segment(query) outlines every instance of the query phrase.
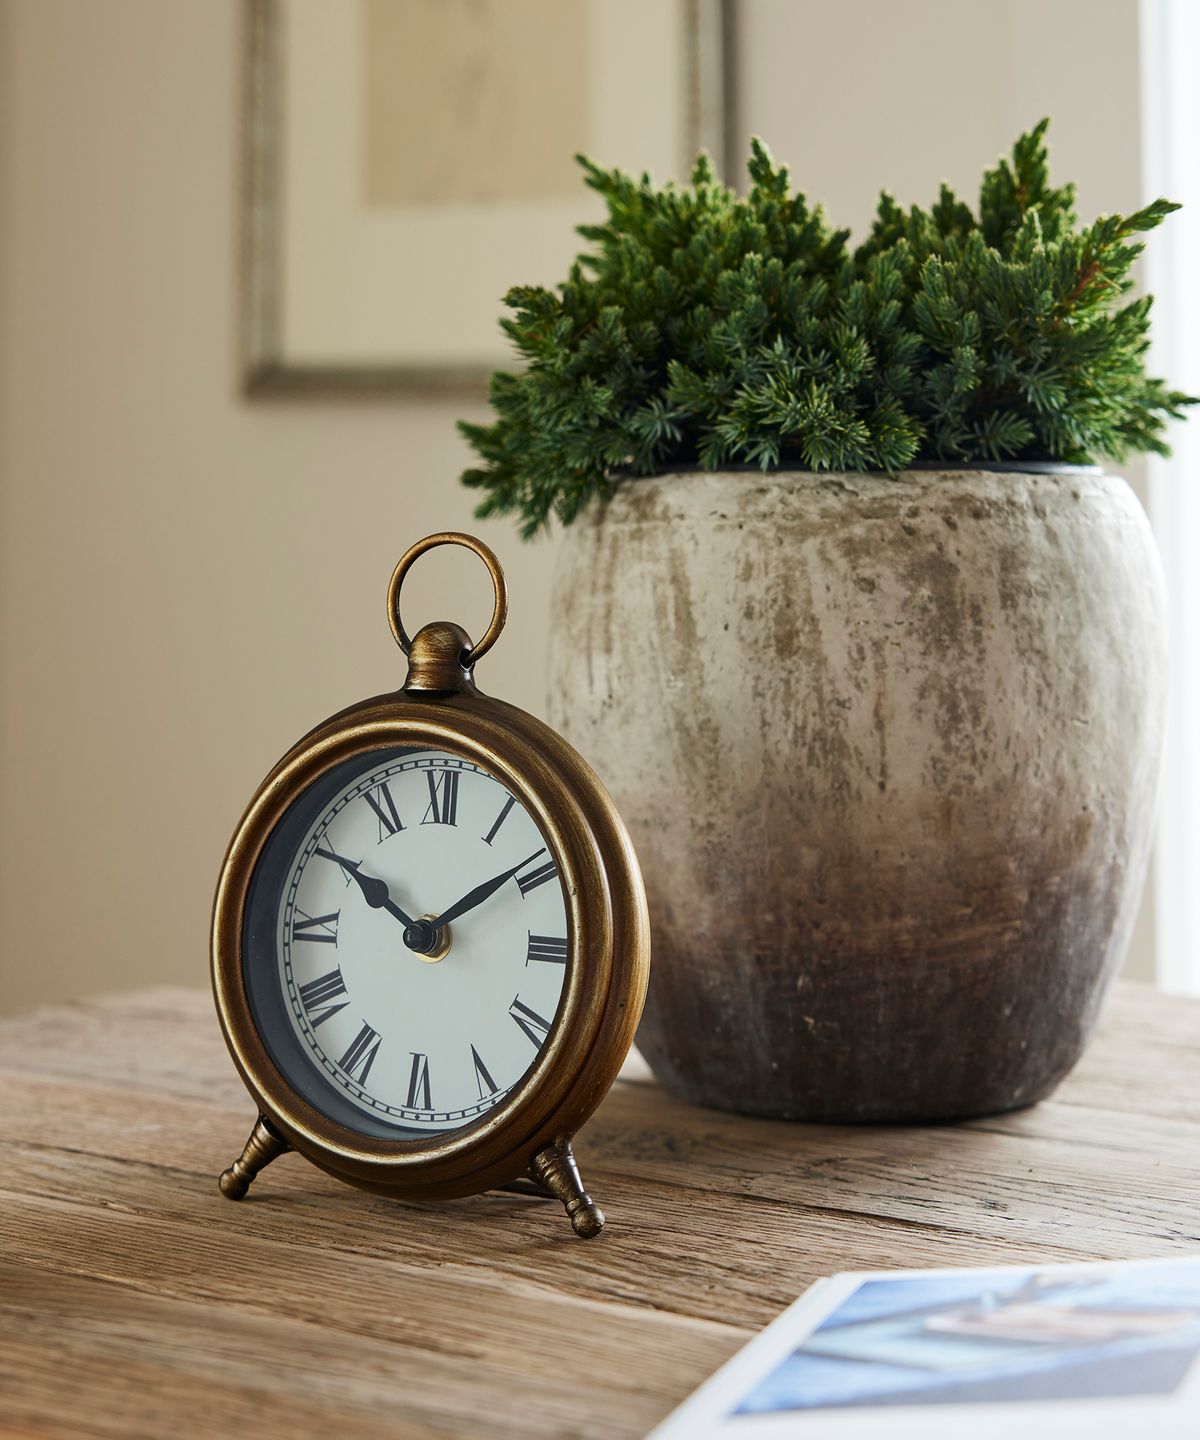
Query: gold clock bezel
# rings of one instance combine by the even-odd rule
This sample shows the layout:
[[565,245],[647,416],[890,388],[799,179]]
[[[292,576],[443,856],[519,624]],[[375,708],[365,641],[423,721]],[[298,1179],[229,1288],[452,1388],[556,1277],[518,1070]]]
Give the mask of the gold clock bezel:
[[[610,1088],[632,1043],[647,988],[650,932],[640,872],[625,826],[598,777],[562,737],[527,712],[482,694],[469,683],[453,694],[405,690],[369,700],[325,722],[291,749],[263,782],[236,828],[221,871],[213,909],[212,978],[220,1024],[232,1057],[261,1113],[289,1145],[324,1170],[360,1187],[412,1198],[450,1198],[504,1185],[526,1172],[540,1148],[570,1139]],[[412,1140],[366,1136],[330,1119],[299,1095],[273,1061],[255,1024],[245,985],[242,946],[246,904],[256,865],[270,835],[300,794],[338,765],[371,752],[401,747],[446,750],[482,767],[502,782],[534,818],[559,866],[568,913],[569,966],[559,1010],[539,1058],[513,1090],[482,1118],[454,1131]]]

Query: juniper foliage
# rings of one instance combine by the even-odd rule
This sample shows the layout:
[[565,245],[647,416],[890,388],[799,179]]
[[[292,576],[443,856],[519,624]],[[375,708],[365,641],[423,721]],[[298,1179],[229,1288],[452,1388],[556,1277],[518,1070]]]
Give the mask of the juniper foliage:
[[983,176],[977,214],[945,185],[932,208],[903,210],[884,192],[871,233],[857,249],[797,192],[760,140],[751,142],[750,190],[743,199],[718,181],[706,156],[698,158],[689,185],[658,187],[579,157],[587,182],[607,203],[607,221],[578,228],[591,245],[558,289],[518,285],[504,297],[513,314],[500,321],[525,368],[491,377],[492,423],[459,425],[483,462],[461,478],[486,492],[476,514],[515,513],[529,537],[556,515],[565,525],[623,474],[645,475],[683,464],[713,469],[729,463],[893,472],[912,462],[1093,461],[1146,450],[1166,454],[1165,423],[1195,401],[1145,373],[1150,297],[1126,300],[1140,238],[1178,207],[1165,200],[1078,226],[1072,185],[1049,185],[1044,120]]

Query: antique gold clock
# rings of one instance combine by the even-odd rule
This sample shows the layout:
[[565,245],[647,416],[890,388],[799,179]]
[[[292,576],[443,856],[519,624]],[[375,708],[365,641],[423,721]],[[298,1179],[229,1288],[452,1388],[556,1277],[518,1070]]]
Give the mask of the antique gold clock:
[[[260,1114],[244,1150],[219,1179],[223,1194],[238,1200],[261,1168],[289,1148],[348,1183],[401,1198],[440,1200],[502,1187],[533,1190],[562,1200],[578,1236],[597,1235],[604,1217],[582,1185],[570,1141],[612,1084],[632,1042],[648,982],[649,928],[640,871],[624,825],[598,778],[567,742],[533,716],[476,690],[473,670],[505,626],[508,594],[500,564],[487,546],[466,534],[429,535],[405,553],[392,575],[387,600],[390,627],[409,663],[404,688],[344,709],[300,740],[265,778],[234,833],[217,886],[212,929],[212,980],[222,1031]],[[466,546],[487,564],[496,593],[491,625],[476,645],[456,623],[428,623],[410,640],[400,616],[400,589],[415,559],[445,543]]]

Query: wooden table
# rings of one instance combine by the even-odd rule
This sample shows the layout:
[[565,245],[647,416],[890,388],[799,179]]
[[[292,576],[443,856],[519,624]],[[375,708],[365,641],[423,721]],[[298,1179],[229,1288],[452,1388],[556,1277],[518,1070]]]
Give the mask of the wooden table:
[[679,1104],[638,1073],[620,1081],[576,1146],[586,1180],[609,1214],[609,1230],[594,1243],[573,1238],[558,1205],[498,1194],[440,1206],[404,1206],[341,1187],[291,1154],[262,1174],[248,1201],[234,1205],[217,1194],[215,1175],[240,1148],[253,1115],[219,1037],[207,993],[166,989],[118,995],[0,1020],[0,1427],[6,1435],[155,1437],[242,1436],[640,1436],[815,1277],[841,1269],[1167,1255],[1200,1246],[1200,1006],[1126,985],[1110,1005],[1098,1040],[1055,1098],[1027,1112],[950,1127],[867,1129],[808,1127],[736,1118]]

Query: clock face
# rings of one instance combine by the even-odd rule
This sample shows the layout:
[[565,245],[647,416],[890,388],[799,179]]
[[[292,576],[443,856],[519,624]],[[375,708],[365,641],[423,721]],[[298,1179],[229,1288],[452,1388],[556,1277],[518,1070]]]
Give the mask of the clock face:
[[243,950],[252,1010],[273,1058],[295,1088],[331,1118],[371,1134],[433,1135],[473,1124],[502,1102],[536,1063],[560,1008],[570,961],[567,907],[556,858],[531,815],[496,777],[464,758],[440,750],[376,751],[335,769],[293,804],[265,846],[249,894]]

